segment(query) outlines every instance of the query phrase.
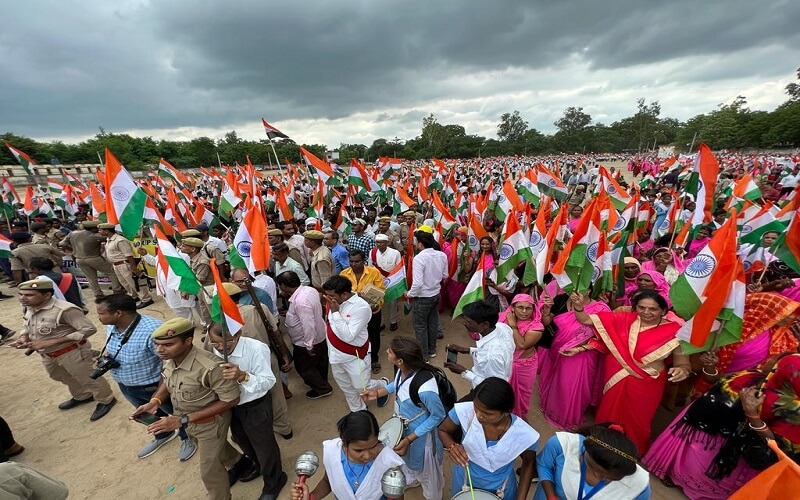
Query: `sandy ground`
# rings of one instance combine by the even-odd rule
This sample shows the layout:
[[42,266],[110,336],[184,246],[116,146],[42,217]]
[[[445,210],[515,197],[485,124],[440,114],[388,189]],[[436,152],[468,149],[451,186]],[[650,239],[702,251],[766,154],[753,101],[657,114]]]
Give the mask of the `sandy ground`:
[[[88,419],[95,405],[85,405],[69,411],[58,411],[57,404],[69,398],[66,387],[48,378],[37,355],[26,357],[21,350],[0,347],[0,360],[4,375],[0,384],[0,412],[12,428],[16,439],[27,450],[16,459],[67,483],[71,499],[199,499],[204,497],[204,489],[199,476],[198,456],[182,464],[177,459],[179,440],[174,440],[155,454],[142,461],[135,454],[149,438],[142,425],[127,419],[132,409],[111,381],[118,403],[106,417],[92,424]],[[297,374],[291,373],[290,387],[295,395],[289,402],[289,413],[295,436],[289,442],[278,436],[284,470],[294,479],[294,462],[299,453],[312,449],[321,455],[321,442],[336,436],[335,422],[348,411],[341,392],[334,386],[333,397],[312,401],[304,397],[305,387]],[[442,319],[446,339],[439,342],[438,355],[432,363],[440,367],[444,361],[444,345],[449,342],[464,345],[473,345],[462,325],[446,314]],[[21,307],[15,297],[0,301],[0,323],[17,330],[21,325]],[[542,444],[555,431],[541,416],[535,395],[528,420],[542,435]],[[232,489],[233,499],[257,499],[262,485],[260,479],[248,483],[235,485]],[[667,489],[654,477],[651,481],[654,499],[684,498],[679,489]],[[157,297],[155,305],[146,309],[145,313],[164,320],[172,316],[162,299]],[[373,403],[370,408],[381,423],[391,417],[393,404],[378,409]],[[410,318],[401,315],[399,335],[414,337]],[[450,374],[458,393],[465,394],[470,386],[464,379]],[[384,376],[391,377],[392,371],[383,346],[381,356]],[[669,413],[660,410],[657,426],[663,428],[670,419]],[[102,348],[104,337],[102,331],[92,338],[94,349]],[[421,489],[407,491],[406,499],[422,499]],[[90,306],[89,318],[101,329],[94,307]],[[445,458],[445,475],[449,484],[451,463]],[[17,291],[1,284],[0,290],[13,296]],[[308,482],[314,486],[322,476],[321,470]],[[383,338],[386,345],[395,333],[386,331]],[[289,498],[288,487],[282,491],[281,499]],[[88,300],[92,298],[91,290],[83,290]]]

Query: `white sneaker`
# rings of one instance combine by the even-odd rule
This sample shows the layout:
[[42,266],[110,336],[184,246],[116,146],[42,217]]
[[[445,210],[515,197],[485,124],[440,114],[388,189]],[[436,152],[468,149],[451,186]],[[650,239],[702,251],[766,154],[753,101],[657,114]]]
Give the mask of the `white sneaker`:
[[178,431],[173,431],[169,436],[161,439],[154,439],[145,445],[139,452],[137,456],[141,459],[148,457],[157,451],[161,447],[172,440],[178,435]]

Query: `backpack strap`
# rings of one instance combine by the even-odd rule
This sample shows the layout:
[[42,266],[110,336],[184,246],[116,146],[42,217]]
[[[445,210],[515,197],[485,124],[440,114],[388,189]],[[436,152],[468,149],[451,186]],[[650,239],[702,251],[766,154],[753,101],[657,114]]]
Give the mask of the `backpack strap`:
[[424,370],[419,370],[411,382],[409,389],[409,396],[413,403],[418,407],[422,407],[423,405],[419,396],[419,390],[422,385],[433,378],[433,373],[426,369]]

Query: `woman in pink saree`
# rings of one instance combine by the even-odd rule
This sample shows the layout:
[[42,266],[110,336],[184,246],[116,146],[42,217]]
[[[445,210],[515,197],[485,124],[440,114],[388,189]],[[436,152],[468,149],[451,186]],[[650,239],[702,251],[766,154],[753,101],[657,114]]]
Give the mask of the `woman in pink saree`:
[[672,307],[669,300],[669,290],[670,286],[662,274],[653,270],[639,272],[636,278],[636,288],[629,288],[626,283],[626,294],[623,298],[623,305],[630,306],[632,297],[637,291],[648,289],[657,291],[667,301],[668,307]]
[[442,246],[442,250],[447,257],[449,278],[446,281],[443,287],[443,299],[440,304],[440,308],[448,307],[455,308],[467,285],[468,281],[471,276],[471,271],[474,265],[474,258],[472,254],[466,246],[467,232],[467,227],[458,227],[451,241],[445,241]]
[[712,229],[706,226],[699,227],[699,229],[696,237],[692,241],[689,246],[687,254],[687,259],[691,259],[698,255],[702,248],[706,246],[711,239]]
[[[540,371],[539,382],[540,409],[547,420],[560,430],[573,431],[581,427],[586,410],[590,406],[598,406],[602,395],[601,370],[602,354],[595,350],[588,350],[569,357],[563,355],[563,351],[584,343],[595,336],[594,329],[578,322],[573,311],[573,306],[567,294],[561,293],[551,298],[545,294],[541,315],[542,323],[554,336],[550,348],[540,350],[539,367]],[[611,311],[604,302],[592,301],[584,305],[584,311],[590,314]]]
[[568,229],[573,233],[574,233],[581,219],[583,213],[583,209],[580,205],[576,204],[570,208],[570,218],[568,222]]
[[642,263],[642,271],[649,271],[655,270],[663,274],[669,284],[672,285],[678,277],[685,269],[687,262],[678,256],[676,252],[665,247],[654,250],[652,261],[647,261]]
[[531,397],[536,379],[538,363],[536,345],[542,336],[544,328],[537,313],[534,298],[527,294],[518,294],[513,299],[510,306],[499,314],[499,321],[511,327],[516,348],[513,355],[512,373],[509,382],[514,390],[515,396],[515,403],[512,413],[525,419],[529,410]]
[[[644,290],[636,294],[632,305],[634,312],[604,312],[588,315],[584,309],[589,297],[572,294],[571,299],[576,318],[581,324],[594,326],[597,337],[563,353],[568,356],[595,349],[605,354],[603,361],[603,394],[596,416],[597,422],[614,422],[622,425],[627,436],[634,442],[641,453],[645,453],[649,445],[652,420],[660,403],[666,382],[679,382],[688,378],[691,368],[688,357],[681,352],[676,334],[680,325],[664,319],[668,309],[665,299],[654,290]],[[666,369],[665,361],[672,354],[674,367]]]

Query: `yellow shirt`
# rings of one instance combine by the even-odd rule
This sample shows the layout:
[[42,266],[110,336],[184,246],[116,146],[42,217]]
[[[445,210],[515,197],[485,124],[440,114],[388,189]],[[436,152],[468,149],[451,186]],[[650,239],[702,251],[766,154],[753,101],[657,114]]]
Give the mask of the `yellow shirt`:
[[[360,280],[357,280],[354,272],[351,267],[346,268],[341,271],[340,275],[350,280],[353,286],[353,292],[360,293],[367,285],[371,285],[385,292],[384,278],[378,269],[372,266],[365,265],[363,273]],[[382,307],[383,301],[382,298],[372,312],[377,312]]]

